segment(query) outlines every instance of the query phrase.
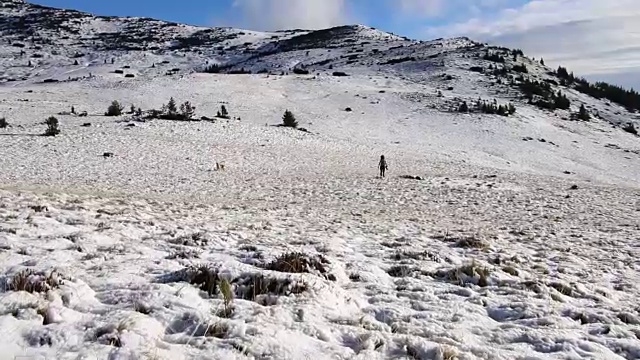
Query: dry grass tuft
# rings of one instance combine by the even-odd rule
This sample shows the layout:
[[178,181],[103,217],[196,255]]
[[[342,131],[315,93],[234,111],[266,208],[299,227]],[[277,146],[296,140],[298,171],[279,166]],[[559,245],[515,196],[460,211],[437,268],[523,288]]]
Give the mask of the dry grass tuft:
[[25,269],[16,274],[9,280],[7,282],[6,286],[8,291],[26,291],[30,293],[44,293],[48,291],[59,287],[63,282],[63,278],[55,271],[50,272],[48,275],[43,272],[37,272],[32,269]]
[[504,266],[502,270],[506,273],[507,273],[513,276],[519,276],[519,274],[518,270],[511,266]]
[[457,268],[443,270],[439,270],[434,273],[429,274],[430,276],[447,280],[462,286],[468,284],[475,284],[481,287],[485,287],[489,285],[488,279],[491,272],[489,268],[477,264],[475,260],[470,264],[464,265]]
[[191,269],[187,270],[190,284],[198,286],[201,290],[206,292],[210,296],[218,293],[218,285],[220,280],[218,274],[218,270],[207,266],[201,266],[195,269]]
[[456,247],[465,248],[471,248],[483,250],[488,250],[489,246],[487,243],[480,239],[474,236],[467,236],[469,237],[464,237],[459,239],[456,243]]
[[197,286],[204,291],[210,296],[221,294],[223,299],[225,307],[219,316],[224,317],[230,317],[233,312],[232,302],[234,298],[253,301],[257,302],[264,305],[268,305],[273,302],[272,297],[287,296],[294,294],[299,294],[308,290],[308,286],[305,282],[296,280],[289,278],[278,278],[258,273],[252,274],[246,274],[236,278],[230,279],[222,279],[219,274],[219,269],[208,266],[200,266],[196,268],[188,268],[176,273],[170,275],[163,281],[186,281],[193,285]]
[[223,339],[226,338],[229,331],[229,326],[225,323],[218,322],[220,323],[210,324],[208,325],[204,335],[206,337],[214,337],[219,339]]
[[418,271],[416,269],[405,265],[396,265],[398,266],[393,266],[387,270],[387,272],[390,276],[395,277],[405,277],[409,276],[416,271]]
[[308,284],[288,278],[284,279],[270,278],[260,274],[255,274],[244,278],[238,279],[238,285],[235,294],[238,298],[254,301],[266,305],[269,301],[268,296],[288,296],[294,294],[299,294],[308,290]]
[[444,360],[454,360],[458,359],[458,353],[456,349],[452,347],[448,346],[444,346],[439,348],[441,357]]
[[273,261],[265,266],[265,269],[281,272],[292,273],[310,273],[315,270],[322,274],[327,272],[321,260],[321,259],[309,257],[304,254],[297,252],[289,252],[291,253],[286,253],[278,257]]

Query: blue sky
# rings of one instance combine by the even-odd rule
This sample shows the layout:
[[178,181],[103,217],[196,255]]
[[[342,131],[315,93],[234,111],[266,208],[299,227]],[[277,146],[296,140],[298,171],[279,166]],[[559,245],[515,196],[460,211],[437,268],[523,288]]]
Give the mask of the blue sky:
[[[443,0],[322,0],[325,4],[315,5],[313,0],[249,0],[191,0],[187,2],[171,0],[118,0],[98,1],[76,0],[34,0],[30,2],[43,5],[81,10],[101,15],[134,16],[149,17],[189,24],[209,26],[234,26],[264,30],[264,25],[269,25],[268,21],[252,22],[249,13],[252,6],[258,8],[255,3],[273,3],[275,7],[279,3],[286,7],[287,3],[302,2],[314,9],[321,7],[333,7],[342,14],[335,15],[336,22],[364,24],[402,35],[423,39],[426,35],[423,30],[432,27],[442,27],[453,22],[464,21],[473,10],[475,15],[495,10],[499,5],[520,6],[527,0],[486,0],[477,2],[490,5],[476,7],[482,12],[467,7],[447,6]],[[316,22],[322,24],[322,15]],[[461,0],[448,0],[453,3]]]
[[473,39],[523,49],[528,55],[538,58],[543,57],[549,66],[562,65],[593,79],[613,82],[629,87],[640,88],[640,24],[640,0],[190,0],[186,1],[164,0],[29,0],[42,5],[75,9],[102,15],[139,16],[204,26],[231,26],[259,30],[270,30],[288,28],[323,28],[337,25],[359,23],[417,39],[426,39],[464,35]]

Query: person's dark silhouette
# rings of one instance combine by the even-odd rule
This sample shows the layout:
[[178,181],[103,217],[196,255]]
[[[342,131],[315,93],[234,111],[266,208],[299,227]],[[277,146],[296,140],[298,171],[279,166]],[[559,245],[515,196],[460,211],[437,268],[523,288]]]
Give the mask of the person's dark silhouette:
[[380,172],[380,177],[384,178],[385,176],[385,172],[388,168],[387,163],[385,159],[384,155],[381,155],[380,160],[378,165]]

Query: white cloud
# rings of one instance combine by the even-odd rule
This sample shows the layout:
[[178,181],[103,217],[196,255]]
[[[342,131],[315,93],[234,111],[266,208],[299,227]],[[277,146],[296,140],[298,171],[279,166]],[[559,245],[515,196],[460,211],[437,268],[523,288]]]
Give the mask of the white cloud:
[[242,18],[240,26],[252,29],[265,30],[275,30],[301,28],[312,29],[325,28],[349,23],[351,19],[346,0],[234,0],[233,7],[240,10]]
[[[503,9],[495,15],[476,16],[463,22],[442,27],[428,29],[427,33],[429,37],[464,35],[477,39],[506,46],[522,48],[526,53],[536,57],[544,57],[547,64],[566,66],[578,74],[585,75],[598,79],[615,81],[626,80],[622,85],[638,87],[640,76],[640,0],[533,0],[520,7]],[[634,75],[622,77],[621,74]]]
[[447,7],[447,0],[393,0],[394,3],[398,2],[401,12],[404,14],[410,14],[417,17],[431,17],[443,15]]
[[389,7],[392,9],[399,9],[402,15],[417,18],[430,18],[443,16],[452,13],[450,12],[464,13],[468,12],[475,13],[487,8],[494,8],[503,4],[509,0],[418,0],[388,0]]

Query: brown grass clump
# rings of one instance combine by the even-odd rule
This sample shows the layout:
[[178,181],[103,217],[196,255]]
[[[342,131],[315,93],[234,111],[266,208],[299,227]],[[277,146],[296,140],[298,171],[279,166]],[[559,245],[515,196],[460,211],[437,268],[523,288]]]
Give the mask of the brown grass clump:
[[41,272],[37,272],[32,269],[25,269],[13,276],[7,283],[7,290],[12,291],[26,291],[30,293],[44,293],[48,291],[59,287],[63,283],[62,278],[56,271],[53,271],[48,274]]

